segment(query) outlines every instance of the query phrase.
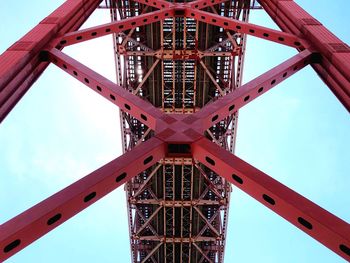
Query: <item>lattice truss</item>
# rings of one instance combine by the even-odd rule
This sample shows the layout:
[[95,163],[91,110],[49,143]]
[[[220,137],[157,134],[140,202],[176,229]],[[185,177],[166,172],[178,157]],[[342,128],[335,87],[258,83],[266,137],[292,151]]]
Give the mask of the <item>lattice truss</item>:
[[[122,126],[124,154],[0,226],[0,260],[5,260],[124,183],[127,195],[132,262],[223,262],[231,184],[239,188],[345,259],[350,261],[350,228],[348,224],[234,155],[235,131],[239,109],[308,65],[312,66],[346,108],[350,110],[350,49],[293,1],[267,0],[254,1],[244,0],[199,0],[191,2],[175,2],[142,0],[124,1],[68,0],[36,27],[0,56],[0,120],[2,121],[49,64],[52,63],[119,107]],[[245,50],[246,34],[297,49],[298,54],[242,86],[242,73]],[[114,34],[117,83],[112,82],[62,52],[64,47],[107,35]],[[81,30],[77,30],[98,6],[109,8],[113,22]],[[263,8],[283,30],[275,30],[248,23],[250,9]]]

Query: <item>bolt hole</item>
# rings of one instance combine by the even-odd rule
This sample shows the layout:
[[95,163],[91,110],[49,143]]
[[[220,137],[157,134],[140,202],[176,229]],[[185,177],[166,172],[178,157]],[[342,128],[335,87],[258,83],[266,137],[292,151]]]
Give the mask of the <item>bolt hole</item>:
[[295,66],[293,69],[295,72],[298,68],[298,66]]
[[150,156],[146,158],[143,163],[145,164],[143,165],[146,165],[152,161],[153,160],[153,156]]
[[136,22],[132,22],[131,25],[136,25]]
[[218,21],[216,19],[212,19],[212,22],[216,23]]
[[73,74],[76,76],[79,74],[75,71],[73,71]]
[[275,205],[275,200],[269,196],[265,194],[263,194],[263,199],[267,202],[272,205]]
[[201,19],[205,20],[205,16],[201,16]]
[[286,40],[282,37],[279,37],[278,39],[279,41],[283,41]]
[[147,121],[147,117],[143,114],[141,114],[141,118],[146,121]]
[[128,104],[124,104],[124,105],[127,110],[131,110],[131,108]]
[[62,45],[66,44],[68,42],[65,40],[61,40],[60,43]]
[[86,78],[84,78],[84,81],[87,83],[89,83],[89,80]]
[[229,107],[229,111],[232,111],[235,107],[235,105],[232,105]]
[[109,28],[105,29],[105,33],[106,31],[107,33],[111,31],[111,30],[112,29]]
[[224,22],[224,25],[227,26],[228,26],[228,22]]
[[21,241],[20,239],[17,239],[15,240],[7,245],[8,246],[5,246],[4,250],[3,248],[4,253],[8,253],[9,252],[15,248],[20,245]]
[[297,41],[293,43],[297,46],[300,46],[301,44],[301,43]]
[[214,115],[216,116],[212,117],[212,122],[214,122],[218,119],[218,115]]
[[110,98],[113,100],[115,100],[115,96],[111,94],[110,93]]
[[96,86],[97,89],[100,93],[102,90],[103,89],[99,86]]
[[264,33],[263,36],[265,37],[269,37],[269,34],[268,33]]
[[283,77],[286,77],[287,76],[287,72],[286,71],[283,75]]
[[238,183],[239,184],[243,184],[243,179],[235,174],[232,174],[232,179]]
[[301,217],[298,217],[298,222],[306,228],[310,230],[313,228],[311,223],[309,222],[305,219]]
[[119,25],[119,29],[125,28],[124,27],[124,25]]
[[67,65],[63,64],[63,68],[66,69],[67,69]]
[[215,161],[209,157],[207,157],[205,158],[207,162],[213,166],[215,166]]
[[78,36],[77,38],[76,36],[76,40],[81,40],[82,38],[82,36]]
[[148,20],[149,19],[144,19],[143,22],[147,22]]
[[261,86],[258,90],[258,93],[261,93],[262,92],[264,88],[262,87]]
[[271,81],[271,85],[275,84],[276,82],[275,78],[274,80]]
[[59,213],[55,215],[54,216],[47,220],[47,225],[51,225],[55,223],[59,220],[60,220],[62,216],[63,215]]
[[170,13],[165,13],[165,16],[168,16],[169,14]]
[[245,102],[249,100],[250,98],[249,94],[248,97],[247,95],[244,99]]
[[84,201],[85,203],[90,201],[91,200],[95,197],[96,197],[96,192],[93,192],[84,197]]
[[237,24],[236,29],[240,30],[241,28],[242,27],[238,25]]
[[158,19],[158,16],[154,16],[154,19]]
[[127,174],[128,173],[123,172],[125,173],[120,174],[116,179],[116,181],[117,183],[121,181],[126,178]]
[[97,32],[93,32],[92,31],[91,36],[96,36],[97,34]]
[[350,255],[350,248],[343,244],[342,243],[339,247],[341,251],[348,255],[349,257]]
[[251,33],[255,33],[255,30],[254,29],[250,29],[249,32]]

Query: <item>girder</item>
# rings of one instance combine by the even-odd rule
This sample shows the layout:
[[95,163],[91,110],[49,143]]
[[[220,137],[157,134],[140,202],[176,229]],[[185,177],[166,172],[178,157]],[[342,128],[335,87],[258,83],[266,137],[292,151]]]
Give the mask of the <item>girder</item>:
[[[308,65],[312,66],[349,111],[349,47],[334,36],[292,1],[258,1],[283,30],[281,31],[248,23],[250,9],[260,8],[256,1],[236,0],[201,0],[190,2],[108,0],[103,7],[111,10],[112,23],[79,30],[79,26],[98,5],[99,1],[69,1],[61,7],[0,57],[0,121],[3,119],[39,76],[49,63],[54,64],[120,108],[120,116],[123,135],[123,155],[0,226],[0,260],[4,260],[39,238],[125,182],[129,220],[130,245],[133,262],[223,262],[232,183],[345,259],[350,260],[350,228],[348,223],[338,218],[234,155],[238,114],[237,110]],[[242,86],[242,77],[247,34],[296,49],[298,54]],[[117,78],[116,84],[61,51],[64,47],[103,36],[113,33]],[[326,35],[327,43],[321,36],[321,32]]]

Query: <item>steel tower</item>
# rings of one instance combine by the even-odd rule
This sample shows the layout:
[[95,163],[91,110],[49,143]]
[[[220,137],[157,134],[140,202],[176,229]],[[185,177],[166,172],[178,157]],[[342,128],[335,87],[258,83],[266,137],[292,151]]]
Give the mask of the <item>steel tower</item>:
[[[345,107],[350,108],[350,76],[349,47],[337,38],[293,1],[239,1],[201,0],[183,3],[177,2],[139,0],[135,1],[86,1],[69,0],[0,56],[0,115],[2,121],[51,62],[119,107],[123,138],[124,154],[82,179],[0,226],[0,259],[4,260],[42,236],[125,182],[128,204],[132,262],[223,262],[231,184],[235,185],[345,259],[350,260],[350,225],[336,217],[234,155],[238,109],[310,64]],[[243,66],[247,34],[297,49],[298,54],[242,86]],[[103,36],[113,33],[117,76],[115,84],[62,52],[64,47]],[[97,7],[111,9],[112,23],[81,30],[77,30]],[[283,31],[279,31],[248,23],[249,11],[256,8],[263,8]]]

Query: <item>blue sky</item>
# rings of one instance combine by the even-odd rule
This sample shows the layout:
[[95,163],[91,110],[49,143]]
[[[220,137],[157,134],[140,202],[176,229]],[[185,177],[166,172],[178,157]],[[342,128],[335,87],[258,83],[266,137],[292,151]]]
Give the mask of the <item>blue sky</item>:
[[[50,66],[47,70],[0,126],[0,223],[4,222],[121,154],[121,147],[118,109],[113,105],[76,81],[54,66]],[[350,223],[349,173],[350,169],[350,121],[349,114],[311,69],[307,67],[260,98],[252,102],[241,110],[238,124],[237,155],[343,219]],[[8,262],[130,262],[130,253],[124,189],[120,188],[104,198],[11,258]],[[225,262],[299,262],[346,262],[338,256],[239,190],[234,188],[232,192]],[[36,1],[0,1],[0,12],[2,19],[0,26],[0,53],[57,7],[64,1]],[[297,53],[293,49],[254,38],[249,38],[245,67],[244,83]],[[111,79],[115,80],[113,53],[111,36],[67,48],[63,51]],[[347,0],[338,0],[331,6],[328,0],[311,1],[299,0],[300,4],[344,41],[350,44],[349,18],[346,10]],[[262,11],[253,11],[250,22],[276,28]],[[109,21],[108,11],[98,10],[85,27]]]

